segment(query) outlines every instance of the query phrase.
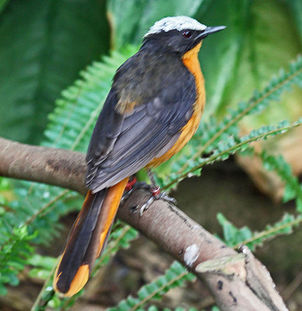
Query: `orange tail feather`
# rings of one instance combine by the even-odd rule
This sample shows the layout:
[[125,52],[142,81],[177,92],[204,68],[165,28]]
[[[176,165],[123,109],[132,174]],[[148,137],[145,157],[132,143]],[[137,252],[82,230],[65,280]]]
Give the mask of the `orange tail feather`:
[[56,270],[53,285],[55,290],[67,297],[71,297],[82,289],[87,282],[96,258],[99,257],[104,249],[109,233],[120,203],[121,198],[128,181],[128,177],[117,184],[110,188],[106,189],[94,194],[89,190],[87,194],[82,208],[75,222],[71,231],[64,251]]

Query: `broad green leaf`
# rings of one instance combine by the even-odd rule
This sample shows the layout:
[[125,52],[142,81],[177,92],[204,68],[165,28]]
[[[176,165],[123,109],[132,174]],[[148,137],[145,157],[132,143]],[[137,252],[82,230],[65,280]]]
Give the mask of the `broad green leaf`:
[[299,33],[300,37],[300,42],[302,42],[302,1],[300,0],[286,0],[286,2],[288,5],[294,18],[294,21]]
[[140,44],[144,35],[153,24],[156,21],[164,17],[182,15],[190,16],[194,15],[200,6],[207,1],[203,0],[189,0],[185,1],[181,0],[158,0],[154,1],[142,0],[136,1],[138,0],[108,0],[108,16],[112,31],[112,38],[111,42],[113,48],[118,49],[123,46],[130,43],[137,45]]
[[[263,1],[257,0],[253,1],[247,16],[247,24],[244,30],[244,41],[242,45],[236,67],[234,70],[235,77],[232,82],[232,87],[227,90],[220,103],[217,113],[221,116],[225,115],[226,107],[226,102],[229,107],[236,105],[239,100],[246,100],[254,89],[261,89],[274,74],[281,68],[285,68],[290,60],[295,58],[302,50],[301,42],[298,37],[296,28],[292,22],[290,13],[284,2],[271,0]],[[265,112],[259,115],[248,118],[243,121],[246,127],[253,128],[265,124],[269,124],[281,120],[285,118],[291,121],[302,115],[302,109],[301,102],[302,90],[297,89],[290,94],[286,94],[278,104],[271,105]]]
[[79,0],[70,1],[66,0],[59,1],[55,0],[16,0],[10,2],[2,13],[0,23],[0,135],[5,137],[28,142],[37,143],[41,137],[47,121],[47,114],[52,110],[54,99],[59,96],[60,91],[71,83],[78,76],[78,71],[108,49],[108,28],[105,15],[104,2],[96,0],[91,1]]
[[203,121],[217,110],[219,105],[229,105],[223,99],[228,89],[232,88],[232,84],[235,77],[236,68],[238,65],[238,59],[246,39],[246,31],[249,14],[252,1],[248,0],[235,1],[213,0],[206,11],[200,11],[194,16],[203,23],[210,26],[217,25],[224,25],[228,27],[221,32],[210,36],[205,39],[199,55],[202,70],[204,74],[207,94],[207,101]]
[[[261,89],[268,80],[281,68],[286,66],[290,60],[302,51],[301,41],[297,35],[297,31],[291,20],[288,8],[284,2],[271,0],[266,1],[256,0],[235,1],[228,3],[222,0],[213,0],[207,12],[196,16],[207,25],[216,25],[225,24],[227,29],[206,39],[199,56],[206,80],[207,98],[207,103],[205,111],[205,117],[214,113],[220,117],[224,116],[227,108],[236,105],[239,101],[247,99],[254,89]],[[292,94],[286,96],[281,103],[270,108],[268,113],[250,119],[248,124],[253,127],[278,121],[285,118],[292,120],[296,119],[298,115],[302,115],[302,110],[300,102],[302,91],[296,91]],[[297,4],[298,0],[292,3],[296,10],[302,4]],[[298,11],[296,20],[301,19]]]
[[10,1],[8,0],[0,0],[0,14],[2,11],[8,3]]

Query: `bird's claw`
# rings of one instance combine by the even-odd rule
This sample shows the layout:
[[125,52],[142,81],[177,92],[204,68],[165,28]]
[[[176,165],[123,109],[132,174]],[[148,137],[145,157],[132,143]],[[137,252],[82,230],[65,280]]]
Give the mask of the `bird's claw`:
[[154,196],[151,196],[141,207],[137,206],[136,209],[140,211],[139,212],[140,216],[142,216],[144,212],[148,210],[148,209],[155,200],[156,200]]
[[159,200],[163,200],[169,203],[176,204],[176,200],[174,198],[170,197],[164,192],[160,192],[160,187],[154,185],[152,186],[147,184],[143,182],[137,182],[133,179],[128,184],[125,192],[122,197],[121,202],[122,202],[126,201],[135,190],[142,189],[146,190],[152,193],[151,194],[151,195],[147,201],[140,206],[140,205],[137,206],[132,208],[134,214],[135,214],[138,210],[141,217],[145,211],[147,211],[154,201]]
[[139,209],[140,216],[142,216],[145,211],[148,210],[148,209],[154,201],[159,200],[163,200],[169,203],[176,204],[176,199],[173,198],[168,196],[167,193],[163,192],[159,192],[159,187],[155,188],[157,189],[152,189],[152,194],[148,200],[140,207],[138,205],[137,209]]
[[175,198],[168,196],[169,195],[165,192],[161,192],[163,193],[160,193],[159,198],[160,199],[172,204],[176,205],[177,202]]

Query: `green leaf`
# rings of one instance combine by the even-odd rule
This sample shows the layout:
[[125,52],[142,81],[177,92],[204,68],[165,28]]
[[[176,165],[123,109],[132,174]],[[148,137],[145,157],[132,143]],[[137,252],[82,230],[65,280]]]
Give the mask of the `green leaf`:
[[223,235],[225,243],[230,246],[233,246],[243,241],[251,238],[252,236],[252,232],[249,228],[245,226],[245,227],[239,229],[234,226],[231,222],[227,220],[223,214],[219,213],[217,215],[217,219],[220,225],[222,226],[223,230]]
[[[217,112],[220,117],[224,116],[228,107],[235,107],[239,101],[247,99],[254,89],[262,89],[270,78],[281,68],[287,66],[289,60],[294,58],[301,52],[302,46],[287,6],[284,1],[266,0],[268,1],[257,0],[252,2],[246,18],[246,24],[245,28],[241,28],[244,32],[244,41],[241,46],[231,85],[225,93],[221,101]],[[243,121],[244,125],[249,128],[252,128],[278,121],[285,118],[291,121],[295,120],[299,115],[302,116],[301,100],[302,90],[295,89],[293,93],[289,94],[282,98],[278,105],[273,105],[267,108],[266,113],[248,118]],[[227,108],[225,103],[229,103]]]
[[57,260],[57,258],[46,256],[42,256],[38,254],[36,254],[32,256],[27,260],[27,264],[31,265],[35,267],[40,267],[45,269],[49,271],[52,269]]
[[84,71],[80,73],[82,79],[77,81],[70,87],[63,91],[61,99],[57,100],[54,112],[49,115],[50,121],[45,132],[47,140],[42,144],[48,146],[69,149],[86,152],[90,137],[97,118],[102,108],[104,102],[111,86],[112,79],[116,70],[125,60],[136,52],[136,48],[132,47],[128,47],[119,52],[112,52],[111,57],[103,57],[103,62],[95,62]]
[[152,282],[144,286],[139,290],[137,294],[137,298],[130,296],[120,302],[117,307],[106,309],[109,311],[121,311],[132,310],[130,311],[139,310],[143,310],[142,307],[147,303],[155,299],[161,299],[163,295],[171,289],[183,285],[185,281],[191,281],[195,280],[195,276],[190,273],[178,262],[174,262],[170,267],[170,268],[166,270],[165,274],[160,277],[156,279]]
[[181,0],[159,0],[155,1],[141,0],[140,1],[134,0],[108,0],[108,16],[112,31],[112,47],[118,50],[119,49],[129,43],[139,45],[142,41],[143,36],[154,23],[156,21],[164,17],[182,15],[190,16],[194,15],[199,7],[206,0],[189,0],[185,1]]
[[220,105],[226,106],[227,102],[223,99],[228,90],[233,88],[233,82],[238,64],[239,57],[242,50],[242,46],[246,43],[246,35],[250,14],[251,0],[232,1],[216,0],[209,1],[208,9],[204,11],[199,10],[195,16],[198,20],[207,25],[227,25],[226,29],[220,33],[208,37],[204,42],[201,50],[199,54],[200,58],[201,67],[205,77],[206,85],[207,101],[203,120],[208,120],[209,116],[215,114],[215,110],[219,110]]
[[49,277],[50,271],[39,268],[34,268],[29,271],[29,276],[33,278],[37,278],[43,280],[47,280]]
[[299,33],[300,37],[300,43],[302,43],[302,2],[299,0],[285,0],[290,9],[294,21]]
[[297,199],[297,211],[302,214],[302,204],[301,206],[302,198],[302,185],[300,185],[298,178],[293,174],[290,166],[285,160],[282,155],[275,156],[271,155],[264,151],[260,155],[263,162],[264,167],[268,170],[272,170],[276,172],[279,176],[285,183],[285,188],[283,197],[283,201],[286,202],[293,199]]
[[223,229],[223,234],[225,243],[230,246],[237,249],[240,245],[244,244],[253,250],[257,246],[261,246],[264,241],[274,238],[279,235],[290,234],[294,226],[300,225],[302,222],[302,216],[295,217],[295,216],[288,214],[284,214],[281,220],[277,222],[272,225],[267,225],[263,231],[259,232],[252,232],[250,228],[247,227],[237,228],[220,213],[216,215],[218,220]]
[[23,270],[27,259],[32,255],[33,249],[28,244],[35,236],[28,234],[27,226],[21,226],[17,228],[12,229],[5,224],[5,221],[2,216],[0,219],[0,225],[1,229],[0,234],[1,241],[0,248],[0,294],[6,294],[6,291],[4,289],[4,285],[8,283],[9,284],[15,286],[19,283],[17,275],[19,271]]
[[[241,152],[245,151],[249,148],[249,144],[253,142],[266,139],[271,136],[282,134],[289,130],[302,124],[302,117],[301,119],[291,124],[289,124],[285,119],[275,126],[264,126],[258,129],[252,130],[248,135],[241,137],[235,139],[232,135],[224,139],[219,141],[215,148],[212,152],[211,156],[204,158],[198,158],[193,155],[196,154],[196,150],[195,150],[193,154],[182,154],[184,165],[183,163],[182,169],[167,176],[161,178],[165,182],[164,189],[168,189],[176,185],[181,180],[187,177],[197,176],[200,174],[200,170],[206,165],[214,163],[216,161],[223,161],[229,158],[233,154],[237,152]],[[172,166],[171,170],[175,169],[175,166]],[[185,167],[186,171],[183,172]]]
[[104,2],[95,0],[91,1],[79,0],[71,1],[65,0],[61,1],[53,0],[17,0],[9,2],[5,10],[1,15],[0,24],[0,43],[1,47],[0,54],[0,135],[10,138],[27,142],[37,143],[41,138],[47,119],[47,114],[52,110],[54,99],[59,96],[60,91],[71,83],[77,76],[79,70],[86,66],[89,62],[108,50],[108,27],[105,19]]
[[9,0],[0,0],[0,14],[4,9],[7,4],[8,4]]

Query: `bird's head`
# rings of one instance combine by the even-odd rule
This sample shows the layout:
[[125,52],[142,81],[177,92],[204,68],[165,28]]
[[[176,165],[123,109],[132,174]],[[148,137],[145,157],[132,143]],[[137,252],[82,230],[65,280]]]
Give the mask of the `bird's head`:
[[179,53],[182,55],[193,48],[199,43],[206,37],[211,34],[222,30],[226,28],[225,26],[217,26],[209,27],[200,23],[196,20],[192,18],[185,16],[177,16],[173,17],[167,17],[160,20],[155,23],[149,30],[144,37],[144,46],[147,45],[155,50],[165,51],[166,52]]

